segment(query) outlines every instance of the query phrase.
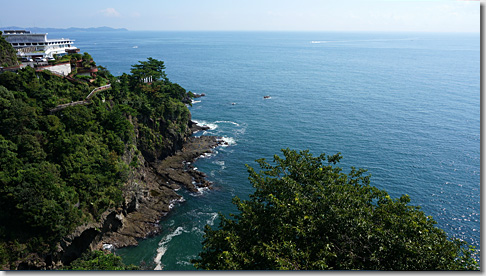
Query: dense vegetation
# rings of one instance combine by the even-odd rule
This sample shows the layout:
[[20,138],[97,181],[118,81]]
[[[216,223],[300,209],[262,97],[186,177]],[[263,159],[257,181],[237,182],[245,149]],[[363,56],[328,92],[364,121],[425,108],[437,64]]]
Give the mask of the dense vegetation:
[[16,54],[16,52],[9,42],[8,44],[8,42],[2,37],[2,33],[0,30],[0,67],[7,67],[14,66],[18,65],[18,60]]
[[[185,104],[189,102],[190,93],[177,84],[170,82],[164,72],[164,62],[150,58],[133,67],[133,74],[125,74],[116,78],[100,65],[96,81],[92,84],[56,76],[47,71],[37,72],[30,66],[15,72],[0,73],[0,210],[0,268],[10,264],[15,269],[14,263],[30,253],[46,254],[54,250],[61,239],[82,223],[97,220],[103,211],[120,205],[122,201],[122,187],[127,180],[130,162],[124,162],[122,158],[129,150],[137,149],[149,160],[165,157],[173,152],[188,133],[189,112]],[[110,82],[112,89],[97,93],[88,104],[73,106],[54,112],[49,111],[60,104],[83,100],[97,85]],[[152,76],[152,83],[143,82],[142,77]],[[82,57],[90,60],[86,53]],[[68,59],[78,59],[77,55]],[[85,66],[93,66],[91,61]]]
[[472,257],[474,250],[467,247],[466,243],[456,239],[450,240],[442,229],[437,228],[433,219],[422,212],[419,207],[409,205],[410,198],[406,195],[394,200],[384,191],[370,185],[370,176],[364,176],[365,170],[352,168],[349,174],[343,173],[341,168],[334,166],[341,159],[340,155],[314,157],[307,151],[298,152],[286,149],[283,157],[274,156],[274,166],[262,159],[257,160],[262,170],[258,174],[253,168],[248,167],[251,182],[256,190],[249,200],[241,200],[235,197],[233,201],[240,213],[228,218],[223,216],[218,229],[213,231],[208,225],[205,231],[204,249],[194,263],[197,268],[224,270],[264,270],[268,269],[299,270],[454,270],[477,270],[478,266]]
[[85,254],[71,263],[69,266],[65,267],[65,270],[84,270],[82,271],[91,270],[105,271],[126,270],[138,270],[138,267],[133,265],[125,265],[122,261],[121,257],[117,256],[112,253],[105,253],[101,251],[91,251],[85,253]]

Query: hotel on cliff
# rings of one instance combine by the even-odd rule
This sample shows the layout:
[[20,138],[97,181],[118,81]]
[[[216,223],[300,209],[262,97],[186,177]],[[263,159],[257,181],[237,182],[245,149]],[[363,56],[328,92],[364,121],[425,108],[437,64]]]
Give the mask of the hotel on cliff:
[[74,40],[61,38],[61,39],[47,39],[47,33],[43,33],[39,34],[24,30],[5,30],[2,35],[6,41],[10,43],[17,52],[17,56],[21,58],[52,58],[56,55],[61,56],[71,52],[79,52],[78,48],[74,46]]

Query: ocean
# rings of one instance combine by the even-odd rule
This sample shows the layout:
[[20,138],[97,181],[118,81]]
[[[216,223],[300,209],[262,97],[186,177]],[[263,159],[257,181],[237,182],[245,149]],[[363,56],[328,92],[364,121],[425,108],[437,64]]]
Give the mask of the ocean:
[[212,128],[200,134],[224,136],[230,145],[216,148],[213,154],[198,159],[194,166],[207,174],[214,187],[195,194],[179,191],[186,201],[177,204],[161,222],[162,234],[141,241],[138,247],[123,248],[116,251],[127,263],[142,264],[145,269],[184,270],[194,269],[190,262],[201,251],[205,224],[218,226],[218,213],[228,214],[237,210],[230,201],[235,196],[245,199],[254,190],[249,183],[245,163],[257,168],[255,159],[264,158],[270,161],[283,147],[299,150],[309,149],[314,155],[342,153],[343,158],[339,165],[348,172],[351,166],[367,169],[372,176],[370,182],[395,197],[405,194],[411,195],[411,205],[419,205],[427,215],[431,215],[450,236],[461,238],[480,249],[480,34],[451,33],[253,32],[156,32],[131,31],[107,33],[49,33],[50,38],[67,37],[76,40],[75,44],[81,51],[90,53],[98,64],[108,68],[115,76],[130,72],[131,65],[150,57],[165,61],[168,78],[195,93],[205,93],[206,97],[198,98],[190,109],[194,120]]

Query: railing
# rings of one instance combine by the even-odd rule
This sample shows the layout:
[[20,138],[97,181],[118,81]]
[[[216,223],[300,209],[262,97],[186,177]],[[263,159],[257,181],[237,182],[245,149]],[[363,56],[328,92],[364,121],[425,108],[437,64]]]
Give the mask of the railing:
[[86,98],[86,100],[89,100],[95,93],[100,91],[109,89],[111,88],[111,84],[109,84],[107,85],[95,88]]
[[90,103],[89,99],[94,96],[94,94],[100,91],[106,90],[111,88],[111,84],[109,84],[104,86],[98,87],[92,90],[90,94],[82,101],[78,101],[64,104],[61,104],[50,110],[50,112],[51,114],[58,111],[68,107],[70,106],[81,105],[89,104]]
[[70,106],[81,105],[87,104],[90,102],[86,101],[76,101],[78,102],[73,102],[65,104],[63,104],[59,105],[54,108],[50,110],[51,113],[56,112]]

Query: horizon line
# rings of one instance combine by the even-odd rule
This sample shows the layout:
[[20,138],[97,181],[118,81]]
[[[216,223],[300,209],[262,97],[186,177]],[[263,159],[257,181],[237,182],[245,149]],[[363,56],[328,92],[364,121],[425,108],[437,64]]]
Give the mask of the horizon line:
[[75,26],[67,27],[31,27],[7,26],[3,27],[3,25],[0,29],[5,30],[13,29],[11,27],[17,27],[20,29],[28,30],[31,29],[50,29],[67,30],[71,28],[80,29],[110,28],[114,31],[128,31],[165,32],[365,32],[388,33],[460,33],[477,34],[481,34],[481,30],[475,31],[463,31],[435,30],[431,31],[425,30],[426,31],[420,30],[304,30],[306,29],[298,30],[282,30],[262,29],[264,30],[251,29],[247,30],[243,29],[226,30],[222,29],[209,29],[205,30],[191,29],[184,29],[180,30],[174,29],[160,29],[156,30],[152,29],[130,29],[123,27],[111,27],[107,26],[87,27],[73,27]]

